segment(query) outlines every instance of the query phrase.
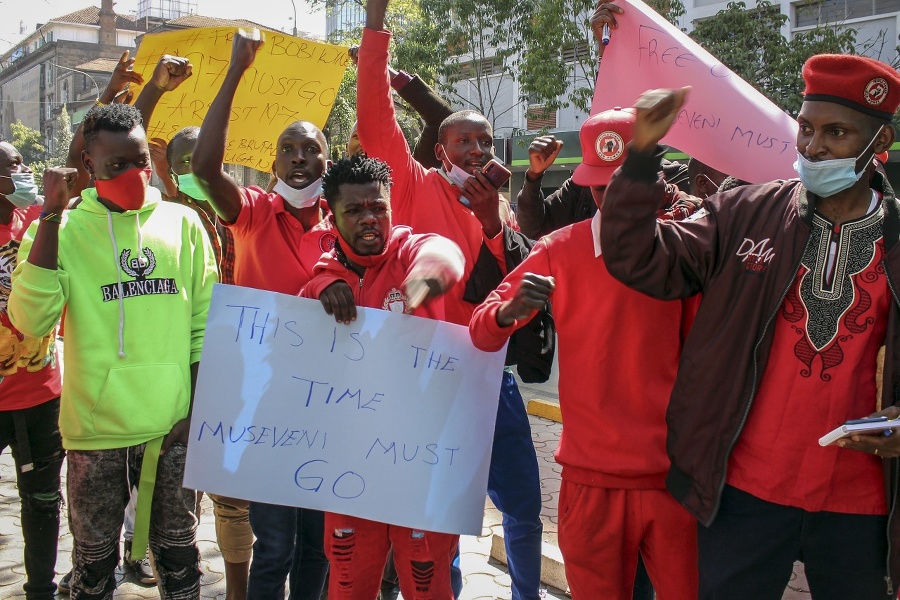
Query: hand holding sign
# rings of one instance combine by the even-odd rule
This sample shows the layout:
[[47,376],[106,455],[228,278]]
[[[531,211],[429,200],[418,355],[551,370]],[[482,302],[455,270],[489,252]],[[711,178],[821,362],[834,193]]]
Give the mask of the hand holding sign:
[[229,68],[243,71],[249,68],[253,63],[256,57],[257,51],[263,46],[264,41],[258,29],[254,29],[248,32],[240,28],[234,36],[231,57],[231,63]]
[[602,42],[604,25],[614,29],[618,27],[615,15],[624,13],[622,8],[612,3],[600,2],[592,15],[590,19],[590,26],[598,43],[601,57],[605,48],[606,44]]
[[636,111],[636,119],[634,129],[634,137],[630,147],[641,152],[650,153],[654,151],[659,142],[668,132],[678,115],[692,87],[687,86],[680,89],[674,90],[657,89],[644,92],[638,99],[635,105]]

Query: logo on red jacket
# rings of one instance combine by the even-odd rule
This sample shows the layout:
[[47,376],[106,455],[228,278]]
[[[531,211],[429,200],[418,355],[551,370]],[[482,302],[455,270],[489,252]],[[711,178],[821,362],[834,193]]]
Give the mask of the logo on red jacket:
[[392,312],[409,314],[412,312],[408,305],[408,299],[402,291],[396,288],[392,288],[387,294],[384,300],[382,307],[383,310],[387,310]]
[[745,270],[752,273],[760,274],[766,271],[771,261],[774,257],[774,252],[772,248],[767,247],[770,242],[770,237],[757,242],[749,238],[744,238],[736,254],[739,257],[741,257]]
[[597,154],[600,159],[609,162],[617,160],[624,152],[625,144],[622,137],[616,132],[607,130],[601,133],[598,137],[595,144],[595,149]]
[[882,78],[875,78],[869,81],[864,90],[864,97],[867,103],[874,106],[880,105],[888,96],[889,87],[887,81]]
[[327,232],[322,234],[319,240],[320,250],[324,253],[330,252],[336,246],[337,236],[333,233]]

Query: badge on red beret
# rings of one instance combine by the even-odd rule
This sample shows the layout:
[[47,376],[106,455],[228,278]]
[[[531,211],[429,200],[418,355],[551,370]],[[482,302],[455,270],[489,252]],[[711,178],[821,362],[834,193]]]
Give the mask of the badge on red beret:
[[891,119],[900,105],[900,74],[893,68],[885,63],[868,57],[852,55],[822,54],[814,56],[807,60],[803,67],[803,78],[806,85],[804,100],[834,102],[857,110],[865,114],[887,120]]

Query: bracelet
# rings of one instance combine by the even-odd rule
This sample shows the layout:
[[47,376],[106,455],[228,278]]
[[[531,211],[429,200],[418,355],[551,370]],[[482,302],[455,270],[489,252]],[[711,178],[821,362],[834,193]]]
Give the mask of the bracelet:
[[99,96],[95,101],[95,105],[98,106],[104,106],[108,104],[100,100]]
[[57,213],[53,212],[40,212],[40,218],[42,222],[48,222],[57,224],[61,224],[61,215]]

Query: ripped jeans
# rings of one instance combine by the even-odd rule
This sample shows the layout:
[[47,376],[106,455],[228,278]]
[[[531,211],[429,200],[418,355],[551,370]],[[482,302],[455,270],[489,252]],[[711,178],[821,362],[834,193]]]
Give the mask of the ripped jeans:
[[392,546],[402,597],[407,600],[453,600],[450,582],[450,563],[458,545],[459,535],[421,531],[340,514],[325,513],[325,547],[331,566],[328,591],[328,600],[370,600],[378,596],[388,553]]
[[[21,503],[21,520],[24,543],[24,565],[26,574],[25,595],[26,600],[51,600],[55,596],[56,586],[54,581],[59,529],[60,501],[60,472],[64,454],[58,426],[60,399],[56,398],[33,407],[14,411],[0,411],[0,454],[7,446],[11,448],[16,468],[16,480]],[[29,463],[34,467],[22,472],[22,467]],[[17,432],[16,423],[17,419],[20,424]]]
[[[112,598],[116,583],[115,569],[119,561],[119,541],[125,507],[129,499],[129,487],[139,481],[144,448],[142,444],[127,448],[85,451],[69,450],[68,455],[67,492],[69,504],[69,523],[74,539],[72,591],[71,600],[107,600]],[[200,586],[199,552],[195,540],[197,519],[194,513],[195,492],[182,487],[187,447],[176,444],[159,458],[150,518],[149,545],[158,576],[161,596],[167,600],[195,600],[199,598]]]

